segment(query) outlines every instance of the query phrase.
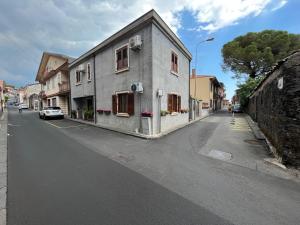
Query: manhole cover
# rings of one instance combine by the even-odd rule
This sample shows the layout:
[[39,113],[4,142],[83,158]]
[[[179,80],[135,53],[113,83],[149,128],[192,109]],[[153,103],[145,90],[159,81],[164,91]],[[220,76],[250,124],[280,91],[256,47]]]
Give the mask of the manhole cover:
[[231,160],[232,156],[232,154],[227,152],[225,152],[218,150],[211,150],[208,155],[209,156],[213,158],[219,159],[220,160],[227,161]]
[[260,142],[257,140],[245,140],[243,141],[250,144],[259,145],[260,145]]

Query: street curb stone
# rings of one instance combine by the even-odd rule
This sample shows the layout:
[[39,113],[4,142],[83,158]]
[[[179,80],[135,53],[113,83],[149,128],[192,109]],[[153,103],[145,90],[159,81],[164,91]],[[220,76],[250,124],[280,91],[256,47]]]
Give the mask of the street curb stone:
[[263,133],[258,126],[256,122],[255,123],[249,115],[246,115],[246,119],[256,139],[261,140],[265,142],[269,152],[270,152],[276,157],[274,158],[268,158],[264,159],[264,162],[269,163],[276,166],[282,168],[280,169],[286,170],[287,168],[281,163],[282,161],[280,157],[276,154],[276,149],[271,143],[268,139]]
[[2,114],[1,113],[0,120],[0,225],[6,225],[7,223],[6,203],[7,201],[7,112],[6,108]]

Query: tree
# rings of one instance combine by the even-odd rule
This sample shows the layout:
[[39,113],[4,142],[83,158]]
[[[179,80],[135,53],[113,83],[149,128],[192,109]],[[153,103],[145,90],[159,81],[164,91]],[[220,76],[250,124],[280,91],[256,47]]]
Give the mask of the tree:
[[224,45],[222,49],[223,63],[222,67],[225,72],[230,70],[235,73],[235,78],[240,79],[244,75],[254,78],[262,75],[270,70],[276,61],[278,61],[284,58],[290,54],[295,50],[300,49],[300,34],[290,34],[285,31],[265,30],[261,32],[250,32],[243,36],[238,37]]
[[246,106],[248,102],[248,98],[249,96],[255,88],[256,88],[263,78],[261,75],[260,77],[252,78],[250,77],[245,83],[239,84],[238,85],[238,89],[236,90],[236,94],[239,98],[241,106],[244,107]]

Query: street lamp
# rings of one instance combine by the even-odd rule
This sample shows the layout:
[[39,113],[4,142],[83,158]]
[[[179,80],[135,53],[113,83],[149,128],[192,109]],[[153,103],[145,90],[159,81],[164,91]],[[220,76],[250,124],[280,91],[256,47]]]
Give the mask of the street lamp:
[[[194,89],[194,97],[196,100],[196,86],[197,78],[196,80],[197,71],[196,73],[197,63],[198,47],[201,43],[212,41],[214,40],[213,36],[212,38],[209,38],[205,40],[203,40],[197,43],[196,47],[196,51],[195,66],[195,74]],[[193,101],[194,103],[195,105],[195,101]]]
[[196,47],[196,51],[195,66],[195,71],[197,67],[197,57],[198,53],[197,55],[198,51],[198,46],[202,43],[212,41],[214,40],[213,36],[212,38],[209,38],[205,40],[203,40],[197,43]]

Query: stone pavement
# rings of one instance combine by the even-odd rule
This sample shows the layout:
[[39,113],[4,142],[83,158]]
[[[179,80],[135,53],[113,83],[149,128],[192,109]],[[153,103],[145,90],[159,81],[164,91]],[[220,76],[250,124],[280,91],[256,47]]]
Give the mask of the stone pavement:
[[6,223],[6,205],[7,185],[7,112],[5,109],[4,113],[0,112],[0,225],[5,225]]

